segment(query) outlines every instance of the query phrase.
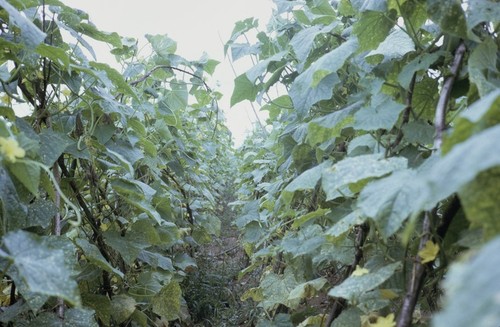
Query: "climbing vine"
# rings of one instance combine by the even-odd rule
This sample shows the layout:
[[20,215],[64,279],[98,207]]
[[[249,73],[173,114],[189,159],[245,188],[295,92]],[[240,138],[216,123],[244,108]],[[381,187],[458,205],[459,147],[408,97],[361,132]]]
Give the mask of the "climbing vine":
[[[0,5],[0,81],[1,85],[0,126],[0,269],[2,276],[0,287],[1,324],[42,326],[57,325],[63,320],[66,326],[161,326],[175,320],[185,325],[189,325],[189,314],[180,285],[187,273],[197,268],[192,253],[219,232],[218,203],[228,184],[226,178],[231,175],[231,139],[218,107],[220,94],[211,90],[205,81],[219,63],[205,56],[197,61],[189,61],[176,54],[176,42],[165,35],[146,35],[150,45],[140,53],[135,40],[99,30],[84,11],[71,8],[56,0],[9,1],[1,0]],[[111,48],[118,65],[113,66],[97,61],[91,42],[104,42]]]
[[[267,131],[256,131],[242,147],[238,200],[232,204],[242,211],[235,223],[242,232],[242,241],[252,263],[242,274],[260,272],[260,284],[245,293],[241,299],[257,302],[263,313],[257,326],[497,326],[500,319],[495,300],[500,290],[496,281],[499,267],[500,233],[498,195],[500,91],[499,27],[500,7],[496,1],[415,0],[339,1],[316,0],[296,1],[275,0],[276,10],[264,33],[253,17],[237,23],[225,51],[234,58],[251,55],[258,64],[236,78],[232,104],[247,100],[259,102],[269,115]],[[258,41],[254,44],[247,42],[246,33],[256,33]]]

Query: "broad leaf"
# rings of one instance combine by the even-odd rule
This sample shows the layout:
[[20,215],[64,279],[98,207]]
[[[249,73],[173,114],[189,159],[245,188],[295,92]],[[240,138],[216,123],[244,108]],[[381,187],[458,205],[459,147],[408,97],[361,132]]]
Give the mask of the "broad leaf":
[[466,24],[465,13],[464,13],[460,2],[455,0],[427,0],[427,10],[432,20],[438,24],[444,32],[447,32],[459,37],[466,37]]
[[347,59],[351,56],[358,47],[358,43],[356,39],[350,39],[339,46],[323,56],[312,64],[312,65],[296,78],[290,88],[289,94],[292,99],[295,108],[300,115],[304,115],[312,105],[321,100],[329,99],[332,95],[332,88],[340,81],[336,73],[344,64]]
[[360,18],[353,27],[353,32],[357,35],[360,46],[360,50],[371,50],[377,48],[382,41],[388,36],[389,32],[395,23],[392,13],[388,14],[386,12],[378,11],[366,11],[361,14]]
[[168,285],[164,286],[158,294],[153,297],[152,302],[152,308],[153,312],[166,319],[170,321],[179,318],[181,306],[182,291],[178,283],[172,280]]
[[330,167],[323,169],[322,174],[322,187],[326,194],[328,201],[344,195],[342,192],[347,192],[347,195],[358,192],[367,181],[367,179],[381,177],[394,171],[406,168],[407,164],[407,159],[395,157],[386,159],[380,158],[380,155],[377,154],[373,155],[365,155],[345,159],[337,163]]
[[11,5],[8,1],[4,0],[0,0],[0,5],[3,9],[7,11],[10,17],[10,21],[15,25],[21,30],[21,39],[24,44],[32,50],[45,40],[46,34],[41,31],[35,24],[24,15]]
[[390,130],[396,123],[401,112],[406,107],[402,104],[396,102],[387,96],[381,94],[373,98],[370,106],[365,107],[356,112],[354,116],[355,119],[354,128],[366,131],[375,131],[379,129],[383,129]]
[[63,298],[74,305],[79,306],[81,301],[76,281],[72,277],[73,269],[69,264],[72,257],[68,258],[64,250],[58,240],[46,237],[42,237],[23,231],[17,231],[8,234],[2,239],[9,255],[7,259],[11,261],[17,272],[13,276],[16,280],[16,284],[25,283],[29,290],[34,293]]
[[468,259],[463,262],[459,262],[452,265],[443,284],[445,292],[444,309],[433,318],[433,325],[437,327],[445,327],[449,326],[464,327],[473,326],[496,327],[500,319],[500,312],[498,309],[498,294],[500,294],[500,283],[498,283],[498,277],[500,273],[500,258],[498,254],[500,250],[500,238],[498,237],[488,243],[476,253],[471,254]]
[[328,293],[328,296],[345,298],[351,302],[357,302],[360,296],[374,289],[379,286],[392,276],[402,265],[398,262],[383,267],[362,276],[351,276],[344,281],[339,285],[332,288]]

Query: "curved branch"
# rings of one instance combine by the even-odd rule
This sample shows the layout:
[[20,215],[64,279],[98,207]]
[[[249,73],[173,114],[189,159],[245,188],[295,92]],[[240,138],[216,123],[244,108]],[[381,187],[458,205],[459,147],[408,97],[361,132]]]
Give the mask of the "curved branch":
[[437,149],[441,148],[443,133],[446,128],[446,113],[451,92],[454,83],[459,71],[466,49],[464,42],[462,41],[456,50],[453,62],[450,68],[450,74],[445,81],[440,95],[436,109],[435,118],[435,125],[436,133],[434,143],[434,148]]

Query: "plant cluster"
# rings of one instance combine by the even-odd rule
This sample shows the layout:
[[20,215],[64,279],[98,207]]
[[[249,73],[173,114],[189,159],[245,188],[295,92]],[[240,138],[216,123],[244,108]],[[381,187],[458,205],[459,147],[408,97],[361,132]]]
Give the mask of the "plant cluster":
[[[0,269],[2,276],[0,287],[0,322],[6,325],[59,326],[62,320],[66,326],[135,326],[168,325],[169,321],[188,322],[189,316],[181,285],[187,274],[197,268],[193,253],[199,245],[207,242],[220,231],[220,220],[216,213],[232,172],[231,137],[216,104],[221,95],[208,87],[205,81],[219,62],[205,57],[191,62],[176,54],[176,42],[165,35],[146,35],[151,53],[142,58],[135,40],[99,30],[84,11],[71,8],[56,0],[0,0],[0,81],[1,85],[0,122]],[[91,43],[99,41],[108,44],[122,70],[97,61]]]
[[[236,78],[231,104],[247,100],[260,102],[269,114],[268,129],[255,131],[242,147],[238,199],[233,204],[242,210],[235,223],[242,232],[242,240],[252,263],[242,274],[264,267],[259,286],[248,290],[241,298],[255,301],[265,311],[258,326],[437,326],[497,326],[500,321],[498,306],[500,256],[499,184],[500,150],[500,62],[499,51],[500,5],[492,0],[378,0],[374,1],[274,0],[276,8],[265,32],[259,32],[257,20],[251,18],[237,23],[225,49],[236,59],[249,55],[256,59],[256,65]],[[256,31],[258,41],[254,44],[247,42],[246,33]]]

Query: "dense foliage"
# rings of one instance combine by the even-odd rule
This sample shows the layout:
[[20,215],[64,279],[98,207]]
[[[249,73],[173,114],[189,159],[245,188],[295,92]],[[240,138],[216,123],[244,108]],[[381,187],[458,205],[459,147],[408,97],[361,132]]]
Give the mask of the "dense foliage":
[[[138,52],[136,40],[99,30],[85,12],[68,7],[57,0],[0,0],[0,79],[2,95],[0,110],[0,232],[1,236],[0,267],[3,278],[0,285],[0,323],[19,326],[60,326],[63,317],[66,326],[126,325],[143,326],[167,326],[169,321],[177,320],[189,324],[189,315],[181,287],[185,275],[197,267],[191,252],[220,231],[220,222],[216,211],[231,174],[231,139],[217,106],[220,94],[211,90],[205,82],[206,74],[212,74],[218,62],[204,57],[194,63],[176,55],[176,42],[165,35],[147,35],[150,53]],[[120,71],[96,60],[91,43],[97,41],[108,44],[121,67]]]
[[[468,326],[498,326],[500,322],[499,300],[500,234],[499,174],[500,160],[500,59],[499,52],[500,4],[493,0],[341,0],[337,1],[317,0],[294,1],[274,0],[277,7],[265,33],[258,31],[258,21],[251,18],[237,23],[225,49],[236,59],[246,56],[256,58],[256,65],[235,79],[235,88],[231,100],[233,104],[246,100],[258,101],[269,114],[267,130],[259,130],[245,142],[241,156],[239,200],[233,203],[243,211],[235,223],[243,233],[242,240],[253,264],[242,273],[262,271],[259,286],[248,290],[242,299],[257,301],[263,312],[258,326]],[[257,44],[248,43],[246,33],[257,33]]]

